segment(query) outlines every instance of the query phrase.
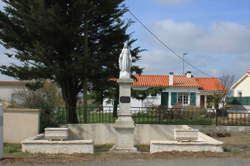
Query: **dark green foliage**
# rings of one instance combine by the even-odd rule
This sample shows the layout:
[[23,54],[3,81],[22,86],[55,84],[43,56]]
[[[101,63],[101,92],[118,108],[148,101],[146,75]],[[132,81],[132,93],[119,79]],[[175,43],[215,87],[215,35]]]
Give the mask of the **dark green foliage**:
[[150,96],[154,96],[162,92],[162,90],[166,89],[163,87],[150,87],[152,88],[148,88],[147,90],[133,90],[132,88],[132,96],[137,99],[142,100],[144,100],[147,96],[152,95]]
[[[7,75],[22,80],[53,80],[60,86],[67,111],[68,111],[67,118],[68,122],[73,123],[77,122],[76,110],[77,96],[87,84],[88,90],[99,91],[103,96],[103,91],[109,87],[109,84],[106,85],[108,78],[119,75],[116,71],[118,68],[118,58],[124,42],[129,40],[130,36],[126,31],[132,21],[125,22],[120,19],[127,10],[123,3],[124,0],[37,0],[3,0],[6,4],[4,11],[0,11],[0,39],[1,43],[5,48],[14,50],[10,53],[5,55],[16,59],[21,63],[8,66],[0,66],[0,72]],[[133,61],[139,60],[138,52],[140,52],[139,47],[132,49]],[[133,71],[140,71],[139,67],[133,67]],[[135,40],[130,39],[130,46]]]

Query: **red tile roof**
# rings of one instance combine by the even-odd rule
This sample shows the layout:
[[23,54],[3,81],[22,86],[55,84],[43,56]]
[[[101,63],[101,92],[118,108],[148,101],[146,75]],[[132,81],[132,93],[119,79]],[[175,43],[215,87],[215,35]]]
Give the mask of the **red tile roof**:
[[174,85],[172,86],[177,87],[200,87],[200,86],[194,78],[189,78],[183,75],[178,75],[174,76]]
[[[219,90],[223,90],[225,89],[222,83],[216,78],[196,78],[198,77],[187,78],[186,76],[182,75],[175,75],[174,78],[174,83],[172,87],[196,87],[200,89],[201,90],[210,91]],[[169,76],[167,75],[135,75],[136,79],[137,79],[133,84],[133,86],[138,87],[170,87],[168,81]]]
[[198,83],[201,87],[201,90],[208,91],[214,91],[218,90],[220,91],[225,90],[225,88],[223,84],[221,83],[219,79],[215,78],[195,78]]
[[168,85],[168,76],[164,75],[135,75],[136,79],[137,79],[133,84],[133,86],[146,87],[164,87]]

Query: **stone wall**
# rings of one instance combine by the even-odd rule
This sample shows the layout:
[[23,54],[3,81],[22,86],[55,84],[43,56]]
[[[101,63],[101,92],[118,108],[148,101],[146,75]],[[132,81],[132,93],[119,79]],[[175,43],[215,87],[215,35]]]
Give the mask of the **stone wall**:
[[[69,138],[72,139],[93,139],[96,145],[97,144],[113,144],[115,143],[116,133],[115,128],[114,130],[113,124],[70,124],[66,126],[69,128]],[[157,125],[141,124],[137,124],[135,127],[135,136],[134,138],[135,144],[150,144],[151,139],[152,140],[165,140],[167,137],[170,141],[174,139],[174,128],[180,128],[183,126],[181,125]]]
[[4,142],[7,143],[21,143],[24,139],[37,135],[39,132],[39,127],[40,111],[36,109],[23,109],[7,108],[9,109],[5,109],[3,114],[4,120],[3,127],[4,125]]
[[[93,139],[96,145],[97,144],[114,144],[115,142],[115,138],[116,132],[114,128],[113,129],[113,124],[70,124],[66,126],[69,127],[69,138],[72,139]],[[137,124],[135,128],[135,136],[134,138],[135,144],[150,144],[151,139],[152,140],[166,140],[166,138],[169,140],[174,140],[174,128],[182,128],[182,125],[159,125],[141,124]],[[189,126],[195,129],[199,129],[200,131],[205,133],[217,131],[218,132],[242,133],[250,133],[250,126],[213,126],[199,125],[195,125],[193,126]]]
[[191,125],[189,126],[195,129],[199,129],[202,132],[206,133],[213,132],[221,132],[238,133],[250,133],[250,126],[220,126],[204,125]]

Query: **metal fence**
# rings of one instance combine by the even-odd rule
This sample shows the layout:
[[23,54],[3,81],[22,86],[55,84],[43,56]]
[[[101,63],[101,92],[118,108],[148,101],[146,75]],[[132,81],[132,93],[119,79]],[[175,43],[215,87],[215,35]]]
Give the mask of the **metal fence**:
[[250,97],[229,97],[226,99],[226,103],[232,105],[250,105]]
[[[184,125],[214,125],[237,126],[250,126],[250,111],[232,111],[220,110],[216,112],[196,110],[174,109],[170,109],[162,107],[161,108],[155,107],[132,107],[131,110],[132,117],[136,124],[161,124]],[[114,123],[116,119],[113,113],[113,107],[79,107],[77,110],[77,115],[78,123]],[[64,108],[61,108],[56,111],[56,118],[59,124],[67,124],[66,111]]]

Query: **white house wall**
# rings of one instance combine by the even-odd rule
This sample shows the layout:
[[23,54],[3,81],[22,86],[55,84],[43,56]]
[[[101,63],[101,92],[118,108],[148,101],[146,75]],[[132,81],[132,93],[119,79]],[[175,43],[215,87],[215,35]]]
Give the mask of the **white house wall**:
[[141,100],[137,100],[139,99],[132,98],[131,103],[131,107],[147,107],[159,105],[161,104],[161,95],[159,94],[156,95],[158,96],[149,96],[145,99],[143,101]]
[[[177,93],[181,92],[192,93],[196,93],[196,106],[199,107],[200,107],[200,93],[199,89],[194,87],[195,88],[189,87],[180,87],[176,88],[172,87],[174,88],[168,88],[162,92],[169,92],[169,96],[168,105],[170,109],[172,107],[171,102],[171,93],[173,92],[177,92]],[[190,102],[190,99],[189,100]]]
[[250,76],[248,75],[247,77],[234,88],[234,97],[239,97],[238,94],[239,91],[243,92],[242,93],[242,97],[250,97]]
[[[155,105],[153,106],[161,105],[161,94],[157,94],[157,96],[149,96],[145,99],[143,101],[133,98],[131,100],[131,107],[149,107]],[[168,88],[165,90],[162,91],[165,92],[169,92],[169,96],[168,105],[170,108],[172,107],[171,102],[171,92],[183,92],[192,93],[196,93],[196,106],[199,107],[200,107],[200,92],[198,88],[186,87],[188,88],[183,87],[179,87],[177,88]],[[106,102],[108,101],[108,99],[104,99],[103,106],[112,106],[112,102],[110,103]]]
[[5,86],[0,86],[0,100],[11,102],[12,98],[12,94],[14,94],[21,90],[22,90],[26,87],[23,86],[13,85],[3,85]]
[[[134,99],[136,98],[131,98],[131,107],[149,107],[155,105],[160,105],[161,103],[161,95],[159,94],[156,95],[158,96],[148,96],[145,100],[141,101],[143,100]],[[112,101],[108,102],[110,100],[108,99],[104,99],[103,104],[104,107],[111,107],[113,106],[113,102]]]

